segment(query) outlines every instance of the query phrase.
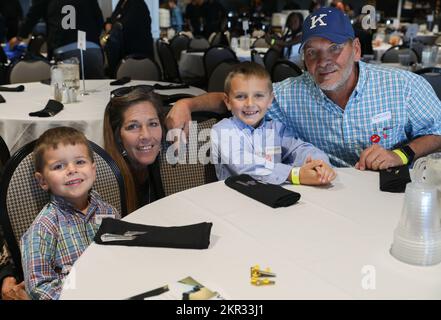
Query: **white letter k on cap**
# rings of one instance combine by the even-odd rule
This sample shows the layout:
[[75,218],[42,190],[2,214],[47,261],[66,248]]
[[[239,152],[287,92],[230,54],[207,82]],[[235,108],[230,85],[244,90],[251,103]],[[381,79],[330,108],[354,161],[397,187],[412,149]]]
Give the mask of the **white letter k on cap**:
[[317,23],[320,22],[320,26],[324,26],[328,25],[321,19],[323,18],[328,15],[326,14],[321,14],[318,16],[312,16],[311,19],[311,24],[310,29],[311,29],[315,28]]

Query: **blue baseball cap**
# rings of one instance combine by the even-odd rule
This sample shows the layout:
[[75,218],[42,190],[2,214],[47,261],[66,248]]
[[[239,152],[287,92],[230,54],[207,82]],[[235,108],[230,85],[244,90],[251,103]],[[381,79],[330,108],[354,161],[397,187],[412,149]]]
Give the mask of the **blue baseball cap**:
[[302,42],[298,52],[300,52],[307,41],[314,37],[324,38],[334,43],[340,44],[346,42],[347,40],[355,38],[354,31],[348,16],[339,9],[334,7],[322,7],[312,13],[305,19],[302,32]]

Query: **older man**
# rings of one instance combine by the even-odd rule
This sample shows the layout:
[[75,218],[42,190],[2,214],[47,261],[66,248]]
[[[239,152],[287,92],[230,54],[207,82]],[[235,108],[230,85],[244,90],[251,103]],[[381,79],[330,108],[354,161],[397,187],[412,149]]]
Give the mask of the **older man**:
[[[361,52],[359,39],[355,38],[353,29],[347,16],[340,9],[323,7],[308,16],[304,23],[301,49],[307,70],[303,75],[274,84],[275,98],[268,114],[270,118],[281,121],[295,132],[299,138],[310,143],[327,152],[333,165],[341,167],[354,166],[361,170],[367,169],[378,170],[410,163],[415,159],[441,148],[441,103],[430,85],[421,77],[410,72],[366,64],[360,61]],[[222,102],[223,93],[211,93],[199,97],[179,101],[167,116],[167,127],[183,127],[190,118],[192,111],[208,110],[221,112],[226,109]]]

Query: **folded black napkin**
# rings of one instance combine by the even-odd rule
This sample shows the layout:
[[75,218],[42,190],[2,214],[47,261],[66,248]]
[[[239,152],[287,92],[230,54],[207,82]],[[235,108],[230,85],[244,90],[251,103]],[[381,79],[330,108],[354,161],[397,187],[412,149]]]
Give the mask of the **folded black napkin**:
[[159,90],[165,90],[180,89],[189,88],[189,85],[185,84],[167,84],[169,85],[154,84],[153,87],[154,89]]
[[[208,248],[210,241],[210,235],[212,224],[206,222],[192,225],[168,227],[154,226],[130,223],[125,221],[107,218],[103,220],[100,227],[95,236],[94,241],[99,244],[112,245],[138,246],[157,247],[183,248],[192,249],[204,249]],[[138,231],[147,233],[137,235],[133,240],[103,241],[101,236],[106,233],[122,235],[129,231]]]
[[110,85],[123,85],[131,81],[131,78],[127,76],[110,82]]
[[406,185],[407,183],[411,182],[409,171],[409,166],[401,166],[399,167],[395,167],[383,170],[380,170],[380,190],[383,191],[398,193],[401,193],[405,191]]
[[265,204],[273,208],[290,206],[298,201],[301,196],[299,193],[288,190],[278,185],[267,184],[260,182],[245,174],[235,176],[231,176],[224,181],[226,185],[245,195]]
[[50,99],[44,109],[34,112],[29,113],[29,116],[44,117],[51,117],[55,115],[61,111],[64,107],[63,104],[55,100]]
[[0,86],[0,91],[3,92],[23,92],[25,88],[23,85],[20,85],[16,87],[8,87]]

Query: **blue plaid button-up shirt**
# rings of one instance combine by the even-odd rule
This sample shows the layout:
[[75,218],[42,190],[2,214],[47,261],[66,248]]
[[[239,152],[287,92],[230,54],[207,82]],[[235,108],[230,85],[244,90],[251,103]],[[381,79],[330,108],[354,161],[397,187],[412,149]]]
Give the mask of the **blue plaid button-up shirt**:
[[22,262],[23,266],[26,290],[32,299],[58,299],[60,295],[64,278],[68,275],[74,263],[93,240],[96,232],[100,226],[94,218],[98,215],[114,215],[115,219],[121,217],[114,207],[102,201],[96,192],[91,191],[90,196],[90,204],[86,215],[75,209],[61,197],[51,196],[51,202],[45,206],[21,239]]
[[344,110],[330,100],[316,84],[309,73],[274,84],[275,100],[266,116],[282,122],[294,131],[298,138],[311,143],[328,154],[333,165],[340,167],[353,166],[357,162],[362,151],[379,139],[379,145],[386,149],[392,149],[399,145],[404,144],[419,136],[428,135],[441,135],[441,103],[429,83],[421,77],[413,73],[397,69],[383,67],[359,62],[359,77],[358,82],[350,97]]

